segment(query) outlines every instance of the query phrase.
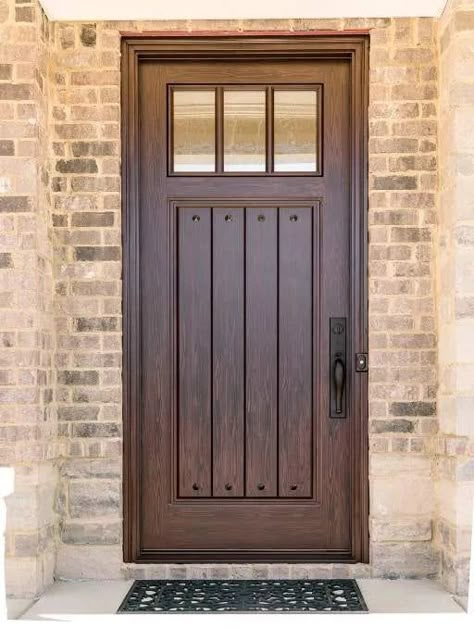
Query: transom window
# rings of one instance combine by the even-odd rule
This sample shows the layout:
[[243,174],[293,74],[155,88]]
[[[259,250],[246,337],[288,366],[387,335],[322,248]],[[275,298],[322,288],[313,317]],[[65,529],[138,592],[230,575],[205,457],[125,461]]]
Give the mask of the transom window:
[[169,87],[169,175],[235,175],[241,173],[253,175],[322,175],[321,100],[321,85],[279,86],[188,86]]

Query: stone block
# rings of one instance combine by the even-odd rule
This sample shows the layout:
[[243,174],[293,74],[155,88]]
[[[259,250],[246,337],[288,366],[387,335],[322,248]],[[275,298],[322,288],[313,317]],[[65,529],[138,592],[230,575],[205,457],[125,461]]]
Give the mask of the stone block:
[[72,433],[74,437],[81,438],[111,438],[121,436],[121,429],[119,425],[115,423],[107,423],[103,422],[91,423],[81,423],[80,422],[72,424]]
[[376,433],[410,433],[414,432],[415,428],[415,422],[405,419],[397,419],[395,420],[377,420],[371,421],[370,426],[372,431]]
[[68,496],[69,511],[72,518],[79,519],[94,519],[116,515],[119,511],[121,500],[121,487],[119,482],[112,480],[107,480],[101,479],[88,481],[76,480],[69,482]]
[[428,477],[418,477],[410,479],[409,490],[406,490],[407,480],[406,476],[401,476],[388,478],[373,477],[371,484],[371,513],[374,518],[392,518],[414,516],[425,516],[431,518],[434,511],[434,492],[432,479]]
[[110,261],[119,261],[121,258],[121,248],[114,246],[108,246],[102,247],[94,246],[82,247],[75,247],[75,254],[77,261],[87,261],[91,262]]
[[93,421],[97,420],[99,411],[99,407],[89,406],[59,406],[58,409],[58,421]]
[[373,573],[373,577],[394,578],[406,577],[411,578],[434,577],[438,575],[439,565],[439,557],[436,551],[430,542],[420,542],[416,543],[371,543],[371,554],[374,564]]
[[82,317],[75,320],[75,325],[78,332],[85,332],[89,331],[102,332],[112,332],[119,331],[119,319],[115,317],[87,318],[82,318]]
[[390,404],[390,413],[394,416],[432,416],[436,414],[436,404],[433,402],[428,402],[415,401],[411,402],[394,402]]
[[373,185],[375,190],[413,190],[417,189],[417,178],[414,176],[376,176],[374,178]]
[[95,24],[82,24],[80,30],[80,40],[82,44],[87,47],[95,47],[97,39],[97,33]]
[[122,563],[122,552],[121,545],[97,545],[90,551],[84,551],[83,546],[73,545],[69,545],[61,543],[58,547],[56,570],[56,577],[60,579],[85,579],[98,580],[102,579],[111,580],[119,580],[123,577],[121,573]]
[[61,533],[61,541],[66,544],[79,545],[115,545],[121,542],[122,532],[122,521],[107,522],[70,521],[63,522]]
[[58,376],[58,383],[66,385],[97,385],[99,381],[99,375],[97,371],[59,371]]
[[0,198],[0,212],[10,213],[27,212],[31,211],[32,205],[30,196],[4,196]]
[[71,149],[72,153],[75,158],[86,157],[90,156],[95,157],[114,156],[118,154],[118,143],[111,141],[101,141],[99,142],[73,142],[71,145]]
[[404,518],[395,520],[389,519],[377,519],[372,519],[371,526],[371,538],[374,543],[385,542],[408,542],[431,541],[432,537],[432,523],[430,519]]
[[63,124],[57,124],[54,126],[57,137],[64,140],[79,139],[95,139],[98,134],[98,130],[95,124],[78,123],[76,124],[65,123]]
[[0,100],[14,100],[18,101],[31,100],[33,95],[32,87],[30,84],[8,83],[0,83]]
[[89,478],[96,479],[120,479],[122,471],[122,463],[121,458],[115,458],[83,459],[71,459],[63,461],[61,468],[62,476],[71,479],[85,479]]
[[114,226],[115,214],[112,212],[77,212],[72,215],[72,227],[110,227]]
[[402,476],[417,477],[431,477],[432,469],[432,462],[431,457],[424,455],[404,455],[394,454],[372,453],[370,457],[370,472],[372,476],[389,477],[398,477]]
[[34,21],[35,17],[35,8],[28,6],[23,7],[15,7],[15,22],[25,22],[30,23]]
[[93,173],[97,173],[98,169],[97,162],[92,159],[73,159],[69,160],[58,160],[56,163],[56,171],[63,173],[74,173],[78,174]]

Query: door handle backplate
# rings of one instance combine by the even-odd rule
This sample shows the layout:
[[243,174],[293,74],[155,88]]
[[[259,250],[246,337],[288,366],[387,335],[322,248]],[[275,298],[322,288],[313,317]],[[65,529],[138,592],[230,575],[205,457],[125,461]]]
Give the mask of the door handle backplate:
[[347,366],[346,343],[346,334],[347,318],[330,318],[330,367],[329,371],[330,387],[330,418],[346,418],[346,396]]

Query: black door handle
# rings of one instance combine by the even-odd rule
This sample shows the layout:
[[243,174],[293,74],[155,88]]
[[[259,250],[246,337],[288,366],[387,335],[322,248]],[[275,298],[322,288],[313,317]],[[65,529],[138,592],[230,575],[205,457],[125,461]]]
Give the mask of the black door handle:
[[330,418],[343,419],[347,417],[347,394],[346,390],[347,372],[347,353],[346,339],[347,319],[344,317],[330,318],[330,351],[329,374],[330,402]]
[[340,357],[336,357],[334,364],[334,369],[333,373],[335,390],[335,404],[336,406],[335,411],[338,415],[342,414],[342,405],[343,395],[345,383],[345,366],[343,361]]

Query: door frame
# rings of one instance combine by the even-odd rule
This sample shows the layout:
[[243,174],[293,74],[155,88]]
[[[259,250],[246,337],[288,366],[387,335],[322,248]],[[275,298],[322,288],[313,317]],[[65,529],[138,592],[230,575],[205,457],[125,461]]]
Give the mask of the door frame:
[[[139,239],[139,175],[138,64],[143,61],[214,60],[297,60],[346,59],[351,63],[351,208],[352,224],[350,248],[353,271],[351,277],[352,335],[356,353],[368,353],[368,295],[367,288],[368,266],[367,254],[368,244],[367,209],[368,179],[368,80],[369,36],[361,33],[310,34],[288,33],[257,34],[241,33],[207,33],[180,33],[124,35],[122,39],[122,164],[123,324],[123,557],[125,562],[150,562],[150,558],[142,558],[140,546],[140,475],[139,471],[140,419],[137,411],[140,392],[140,313],[139,280],[140,262]],[[352,558],[343,562],[369,562],[368,403],[368,372],[357,372],[353,378],[354,386],[351,396],[351,415],[354,421],[352,445],[351,507]],[[351,366],[355,371],[355,354]]]

